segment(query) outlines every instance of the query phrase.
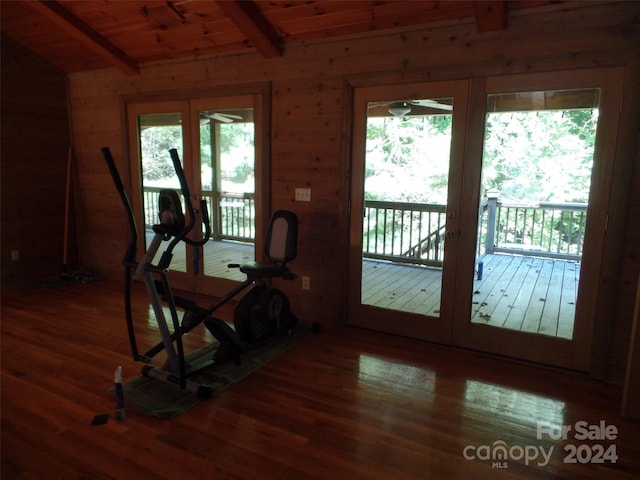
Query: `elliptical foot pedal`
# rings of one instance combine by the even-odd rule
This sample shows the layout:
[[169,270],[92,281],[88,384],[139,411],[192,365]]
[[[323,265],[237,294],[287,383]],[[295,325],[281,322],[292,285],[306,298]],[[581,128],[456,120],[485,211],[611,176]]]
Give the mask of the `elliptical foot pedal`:
[[239,365],[241,362],[239,355],[240,353],[237,348],[234,348],[233,346],[226,343],[220,343],[219,347],[214,351],[213,359],[216,364],[224,363],[233,360],[236,365]]
[[240,355],[251,347],[239,337],[235,330],[222,320],[214,317],[209,317],[203,321],[205,326],[214,337],[218,340],[220,344],[215,353],[213,358],[216,363],[221,363],[225,361],[232,360],[238,365]]
[[208,399],[213,394],[213,390],[210,386],[206,385],[200,385],[197,389],[196,394],[199,398],[204,399]]

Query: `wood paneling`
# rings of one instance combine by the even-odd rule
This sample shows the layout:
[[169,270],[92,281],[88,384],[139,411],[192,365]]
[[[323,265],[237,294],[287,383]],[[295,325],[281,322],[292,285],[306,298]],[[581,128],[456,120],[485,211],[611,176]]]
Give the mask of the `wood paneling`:
[[7,2],[3,3],[2,28],[5,33],[67,72],[76,72],[90,69],[117,66],[127,73],[136,73],[138,64],[167,59],[189,59],[203,55],[222,55],[260,51],[265,56],[280,55],[283,51],[306,42],[326,39],[368,37],[374,32],[412,28],[422,25],[464,22],[472,25],[476,16],[479,31],[495,28],[492,17],[502,12],[504,18],[498,21],[499,26],[507,25],[507,12],[515,15],[528,9],[542,9],[557,1],[543,0],[521,0],[517,2],[492,2],[491,14],[484,13],[489,7],[478,10],[474,8],[477,2],[468,0],[449,1],[415,0],[372,1],[320,0],[249,1],[175,0],[168,2],[155,0],[83,2],[72,0],[59,0],[55,2],[36,2],[41,3]]
[[640,376],[640,281],[637,290],[633,322],[630,338],[630,345],[625,385],[624,388],[622,406],[622,415],[627,418],[636,419],[640,419],[640,384],[637,380]]
[[[69,126],[67,114],[66,80],[63,73],[2,37],[2,131],[1,135],[2,179],[2,237],[1,244],[2,284],[35,282],[51,276],[60,276],[63,272],[63,247],[67,160],[69,144]],[[74,262],[78,259],[73,253],[75,249],[75,229],[71,229],[69,251]],[[19,261],[12,261],[12,251],[19,251]]]

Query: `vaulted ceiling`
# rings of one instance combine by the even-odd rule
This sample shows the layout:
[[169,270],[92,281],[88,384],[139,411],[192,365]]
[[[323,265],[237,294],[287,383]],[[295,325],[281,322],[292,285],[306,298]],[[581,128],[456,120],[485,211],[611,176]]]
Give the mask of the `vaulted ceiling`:
[[226,55],[257,51],[266,58],[275,58],[285,55],[289,46],[341,38],[353,38],[387,30],[393,30],[450,22],[475,22],[479,33],[507,29],[509,15],[524,9],[539,8],[560,2],[553,0],[521,0],[515,1],[493,0],[469,1],[391,0],[387,1],[345,0],[241,0],[86,0],[69,0],[47,1],[30,0],[26,1],[0,1],[2,34],[33,52],[66,73],[114,67],[128,74],[136,74],[145,63],[182,58],[195,58],[207,55]]

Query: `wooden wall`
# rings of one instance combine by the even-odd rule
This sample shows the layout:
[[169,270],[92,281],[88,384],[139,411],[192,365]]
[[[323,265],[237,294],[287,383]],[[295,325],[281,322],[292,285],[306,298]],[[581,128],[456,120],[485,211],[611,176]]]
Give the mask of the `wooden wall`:
[[[2,74],[1,103],[2,117],[1,140],[1,187],[2,203],[1,234],[2,284],[29,283],[60,278],[63,271],[63,243],[67,161],[70,140],[67,110],[66,75],[2,37]],[[69,261],[76,261],[75,248],[75,234],[72,230]],[[19,260],[12,260],[12,251],[19,251]]]
[[623,395],[621,414],[627,418],[640,419],[640,384],[637,380],[640,376],[640,282],[638,283],[632,328],[630,338],[630,344],[625,385]]
[[[81,207],[85,213],[81,230],[84,262],[102,275],[118,277],[127,229],[113,187],[98,150],[108,144],[122,171],[126,168],[126,130],[123,118],[123,98],[139,94],[180,92],[261,82],[271,85],[271,119],[272,209],[287,208],[297,211],[301,223],[299,254],[294,266],[296,273],[311,276],[311,291],[302,291],[298,285],[287,286],[296,312],[304,319],[337,324],[345,324],[347,278],[350,111],[351,86],[458,78],[496,74],[620,65],[629,67],[626,80],[628,92],[636,88],[640,80],[637,71],[640,7],[637,2],[622,2],[609,5],[581,2],[510,17],[508,31],[479,34],[473,21],[421,29],[289,47],[282,58],[266,59],[257,54],[199,59],[145,65],[139,76],[127,76],[114,69],[70,75],[73,139],[79,167]],[[622,380],[632,314],[625,306],[633,304],[638,268],[638,221],[628,222],[620,262],[611,270],[621,275],[614,280],[624,286],[616,293],[619,307],[604,320],[612,337],[609,379]],[[620,139],[627,155],[636,155],[637,115],[630,114],[622,120]],[[640,189],[633,189],[625,215],[637,219],[640,214]],[[295,187],[312,187],[312,203],[293,203]],[[640,172],[636,168],[633,181],[637,188]],[[627,191],[627,174],[622,191]]]
[[[608,378],[617,383],[622,383],[628,359],[629,342],[632,336],[633,315],[635,309],[640,268],[640,126],[636,115],[635,124],[629,122],[621,128],[628,128],[630,140],[627,152],[632,165],[628,172],[630,184],[627,211],[622,220],[624,222],[623,247],[621,251],[619,277],[610,279],[610,289],[615,291],[616,299],[615,310],[608,313],[612,326],[611,332],[606,332],[610,341]],[[625,93],[628,101],[640,112],[640,61],[636,60],[633,90]],[[636,378],[636,382],[640,384],[640,378]]]

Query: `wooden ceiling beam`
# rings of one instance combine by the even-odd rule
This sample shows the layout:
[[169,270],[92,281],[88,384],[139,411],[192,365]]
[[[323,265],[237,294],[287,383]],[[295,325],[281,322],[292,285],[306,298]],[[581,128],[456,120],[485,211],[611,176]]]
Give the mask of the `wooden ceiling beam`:
[[118,68],[127,74],[139,74],[139,67],[137,62],[96,32],[86,24],[67,10],[56,1],[41,1],[27,1],[22,3],[44,16],[67,34],[74,38],[84,46],[113,63]]
[[494,31],[506,30],[507,26],[507,8],[506,1],[502,0],[476,0],[474,2],[475,14],[478,32],[483,33]]
[[283,53],[283,44],[282,39],[272,24],[268,21],[254,1],[244,0],[217,0],[217,3],[223,12],[243,33],[254,46],[264,57],[269,58],[280,57]]

